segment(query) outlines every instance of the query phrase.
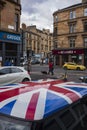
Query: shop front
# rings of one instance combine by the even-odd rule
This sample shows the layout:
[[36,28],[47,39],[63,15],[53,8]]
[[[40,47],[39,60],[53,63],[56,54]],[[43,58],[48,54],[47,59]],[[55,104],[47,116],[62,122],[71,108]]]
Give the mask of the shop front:
[[68,49],[58,50],[60,49],[56,50],[52,50],[52,53],[56,60],[55,64],[56,62],[56,65],[62,66],[65,62],[74,62],[80,64],[86,65],[87,67],[87,62],[85,62],[85,57],[87,57],[86,55],[87,55],[86,53],[87,51],[86,52],[84,48],[80,48],[82,49]]
[[20,63],[20,49],[21,41],[20,34],[16,34],[2,31],[1,33],[0,31],[0,63],[4,66],[6,61],[9,60],[7,61],[11,62],[11,64],[15,65],[19,65]]

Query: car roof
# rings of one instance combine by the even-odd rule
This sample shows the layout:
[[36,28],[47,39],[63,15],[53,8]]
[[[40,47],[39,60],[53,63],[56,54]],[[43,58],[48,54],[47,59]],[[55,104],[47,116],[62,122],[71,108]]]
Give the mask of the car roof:
[[24,67],[18,66],[1,66],[0,69],[9,68],[17,68],[24,69]]
[[65,64],[77,64],[74,62],[65,62]]
[[14,84],[3,86],[0,87],[0,113],[15,117],[27,120],[33,120],[31,121],[39,120],[43,119],[51,115],[57,111],[63,110],[66,106],[68,106],[74,102],[75,102],[81,98],[85,95],[87,95],[87,84],[83,83],[69,82],[65,82],[61,80],[56,80],[43,80],[27,82],[24,83]]

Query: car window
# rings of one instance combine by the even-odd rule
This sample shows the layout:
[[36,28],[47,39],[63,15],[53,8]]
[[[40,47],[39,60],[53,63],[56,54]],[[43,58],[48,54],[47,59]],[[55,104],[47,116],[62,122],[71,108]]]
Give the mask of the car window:
[[77,65],[74,63],[68,63],[68,65]]
[[60,117],[61,120],[63,124],[66,128],[67,129],[75,123],[75,117],[74,117],[72,112],[70,111],[72,110],[68,110],[64,112]]
[[24,71],[19,68],[11,68],[11,73],[15,73],[22,72]]
[[57,113],[53,114],[54,115],[45,120],[43,128],[43,130],[54,130],[52,129],[59,130],[86,130],[87,128],[87,97],[86,97],[82,99],[77,102],[73,103],[72,105],[67,108],[64,109],[64,110]]
[[61,130],[60,126],[58,124],[54,118],[53,120],[49,121],[48,120],[44,126],[43,130],[55,130],[53,129],[57,130]]
[[11,73],[10,68],[4,68],[0,70],[0,75],[8,74]]

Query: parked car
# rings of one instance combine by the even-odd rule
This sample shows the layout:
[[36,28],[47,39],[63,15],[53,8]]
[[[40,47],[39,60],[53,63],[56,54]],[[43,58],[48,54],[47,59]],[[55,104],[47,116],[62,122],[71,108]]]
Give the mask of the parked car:
[[39,60],[35,59],[36,60],[31,60],[31,64],[39,64],[41,62]]
[[80,65],[73,62],[66,62],[63,66],[64,69],[77,70],[86,70],[86,67],[84,65]]
[[30,81],[31,79],[30,75],[29,74],[23,67],[13,66],[3,66],[5,67],[0,67],[0,85],[4,85],[8,84],[21,82]]
[[64,82],[61,80],[56,79],[58,80],[45,80],[34,82],[28,82],[3,86],[0,87],[0,130],[87,130],[87,84],[71,82]]
[[79,79],[83,82],[87,83],[87,76],[81,76]]
[[27,65],[28,63],[27,59],[26,61],[21,62],[20,65],[21,66]]

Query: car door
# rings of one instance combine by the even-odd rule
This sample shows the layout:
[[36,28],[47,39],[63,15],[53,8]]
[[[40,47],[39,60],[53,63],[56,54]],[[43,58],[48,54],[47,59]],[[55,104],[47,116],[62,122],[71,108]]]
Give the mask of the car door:
[[73,69],[73,67],[72,63],[68,63],[68,69]]
[[76,66],[74,63],[70,63],[69,67],[71,67],[69,68],[73,70],[77,67]]
[[77,64],[73,63],[73,70],[76,70],[77,66]]
[[0,85],[4,85],[9,83],[10,79],[10,75],[9,77],[11,71],[10,70],[9,66],[8,68],[4,68],[0,69]]
[[11,70],[11,75],[10,75],[13,83],[21,82],[22,81],[21,76],[22,78],[22,70],[16,67],[12,67]]

